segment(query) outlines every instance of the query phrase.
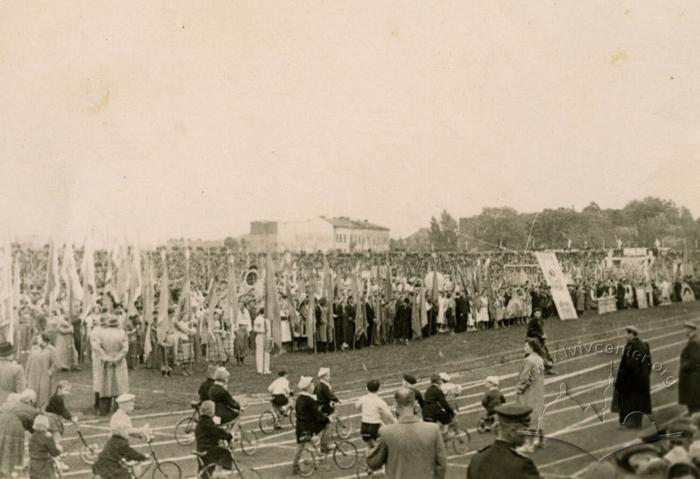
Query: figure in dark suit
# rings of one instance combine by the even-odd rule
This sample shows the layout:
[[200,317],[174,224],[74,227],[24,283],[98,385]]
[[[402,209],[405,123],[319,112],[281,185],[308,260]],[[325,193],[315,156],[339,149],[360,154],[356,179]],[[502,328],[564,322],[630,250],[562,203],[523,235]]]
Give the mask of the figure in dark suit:
[[454,412],[440,387],[442,381],[439,375],[435,374],[431,376],[431,384],[426,391],[425,396],[425,405],[422,411],[423,419],[428,422],[438,422],[444,425],[450,424],[454,416]]
[[455,303],[456,327],[455,332],[459,333],[467,331],[467,322],[469,311],[469,306],[468,302],[465,297],[461,292],[457,292]]
[[330,368],[320,367],[318,374],[319,381],[315,388],[314,393],[323,413],[327,415],[332,415],[335,411],[335,403],[341,402],[339,400],[332,390],[330,383]]
[[[202,463],[199,471],[201,471],[211,464],[215,464],[226,470],[231,470],[233,465],[232,456],[228,449],[219,446],[219,441],[231,441],[232,435],[214,423],[212,418],[215,413],[215,405],[211,400],[205,400],[200,407],[200,417],[195,428],[195,432],[196,450],[202,454]],[[212,471],[208,470],[202,474],[207,479],[212,476]]]
[[221,420],[222,425],[230,422],[236,419],[239,415],[241,407],[239,403],[231,396],[227,389],[227,383],[230,375],[225,368],[218,368],[214,376],[215,383],[209,388],[209,399],[215,403],[215,413]]
[[619,422],[621,426],[632,428],[641,428],[643,415],[652,413],[650,386],[651,358],[649,345],[638,337],[639,331],[635,326],[626,326],[628,340],[623,352],[615,382],[615,388],[613,397],[612,412],[619,412]]
[[529,458],[518,453],[515,448],[521,446],[526,442],[522,431],[529,429],[531,407],[514,404],[495,407],[499,425],[498,436],[493,444],[478,451],[470,462],[466,475],[467,479],[537,479],[541,476],[534,462]]
[[700,411],[700,338],[698,335],[697,326],[690,321],[685,324],[688,336],[688,342],[681,353],[680,360],[678,380],[678,400],[679,404],[687,406],[690,415]]

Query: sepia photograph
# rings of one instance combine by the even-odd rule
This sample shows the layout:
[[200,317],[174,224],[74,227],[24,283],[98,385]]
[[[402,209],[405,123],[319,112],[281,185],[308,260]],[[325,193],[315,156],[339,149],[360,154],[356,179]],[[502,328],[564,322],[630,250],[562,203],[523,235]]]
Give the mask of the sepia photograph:
[[0,13],[0,479],[634,479],[700,479],[700,54],[700,3],[684,0],[614,1],[220,0],[1,0]]

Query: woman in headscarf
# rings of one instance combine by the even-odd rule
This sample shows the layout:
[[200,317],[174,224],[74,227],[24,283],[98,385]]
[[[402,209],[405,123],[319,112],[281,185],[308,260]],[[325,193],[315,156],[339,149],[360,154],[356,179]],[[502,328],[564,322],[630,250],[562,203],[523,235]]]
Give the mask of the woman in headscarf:
[[52,391],[51,383],[53,375],[55,371],[54,348],[50,343],[50,338],[44,332],[36,337],[36,344],[32,348],[26,365],[27,387],[33,390],[37,393],[37,407],[40,409],[48,404]]
[[25,440],[25,431],[33,433],[33,421],[39,412],[34,405],[36,401],[36,393],[30,389],[26,389],[19,394],[12,394],[0,408],[0,477],[9,477],[17,466],[24,466]]

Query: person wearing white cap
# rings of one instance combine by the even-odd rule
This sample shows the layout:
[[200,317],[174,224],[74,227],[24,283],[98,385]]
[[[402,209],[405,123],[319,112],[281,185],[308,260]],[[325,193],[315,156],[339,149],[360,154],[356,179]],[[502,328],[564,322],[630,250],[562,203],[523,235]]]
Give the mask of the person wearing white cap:
[[457,397],[461,394],[462,390],[459,385],[451,381],[451,378],[449,374],[445,372],[440,372],[439,376],[442,381],[441,388],[448,402],[452,407],[455,412],[458,411],[457,401]]
[[[123,466],[123,461],[132,462],[144,462],[148,458],[132,448],[129,444],[128,438],[132,434],[132,430],[130,420],[121,419],[115,422],[110,422],[110,436],[92,468],[93,474],[106,479],[129,479],[131,475],[128,469]],[[141,472],[139,465],[136,466],[134,471],[139,478]]]
[[498,376],[488,376],[485,380],[485,392],[481,402],[486,412],[485,416],[480,418],[478,428],[480,432],[486,432],[491,431],[495,424],[496,414],[495,408],[502,405],[506,402],[504,395],[499,388],[500,382]]
[[690,415],[700,411],[700,338],[698,335],[697,325],[692,322],[686,322],[684,326],[686,330],[688,341],[681,353],[680,358],[678,380],[678,403],[687,407]]
[[319,370],[317,375],[319,380],[314,391],[323,413],[330,416],[335,412],[335,404],[341,402],[334,393],[330,384],[331,376],[330,368],[322,367]]
[[643,414],[652,414],[650,386],[651,358],[649,345],[638,337],[640,331],[634,326],[628,326],[624,328],[629,336],[622,354],[615,383],[615,392],[613,396],[612,412],[619,412],[619,421],[620,427],[640,429],[642,424]]
[[214,374],[214,383],[209,390],[209,399],[215,403],[216,414],[220,419],[222,425],[229,423],[236,419],[239,415],[241,410],[241,406],[233,397],[227,389],[227,384],[231,374],[223,367],[219,367]]
[[[325,431],[330,423],[328,416],[322,412],[316,397],[312,392],[314,387],[313,378],[309,376],[301,376],[298,385],[299,393],[297,397],[295,406],[296,418],[296,430],[297,450],[293,462],[293,471],[296,475],[299,470],[298,466],[299,456],[307,439],[311,436]],[[325,433],[322,437],[321,447],[323,451],[328,451],[328,445]]]
[[134,428],[129,414],[133,411],[135,404],[135,394],[127,393],[117,397],[116,401],[118,408],[111,417],[109,425],[111,431],[123,425],[126,425],[129,435],[136,437],[146,437],[149,433],[149,428],[148,424],[140,428]]
[[53,479],[55,476],[55,471],[52,462],[52,458],[59,456],[63,449],[55,442],[55,438],[48,432],[49,424],[49,420],[47,416],[40,414],[35,417],[33,423],[33,432],[29,440],[28,449],[30,458],[29,465],[30,478],[42,478]]

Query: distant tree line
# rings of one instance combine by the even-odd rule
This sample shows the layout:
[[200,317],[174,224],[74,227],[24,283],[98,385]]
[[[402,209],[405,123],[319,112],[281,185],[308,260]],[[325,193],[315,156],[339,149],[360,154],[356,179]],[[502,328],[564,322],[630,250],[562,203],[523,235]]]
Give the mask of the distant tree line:
[[671,200],[648,197],[641,200],[630,201],[623,209],[602,209],[594,201],[580,211],[570,208],[546,209],[537,213],[520,213],[512,207],[485,207],[479,215],[460,219],[458,223],[445,209],[438,217],[431,217],[427,242],[430,248],[437,251],[472,250],[492,250],[500,248],[523,249],[527,246],[531,249],[590,248],[615,248],[620,240],[624,246],[654,247],[658,241],[664,246],[681,249],[685,247],[692,249],[697,247],[700,236],[700,218],[694,219],[688,208],[677,205]]

